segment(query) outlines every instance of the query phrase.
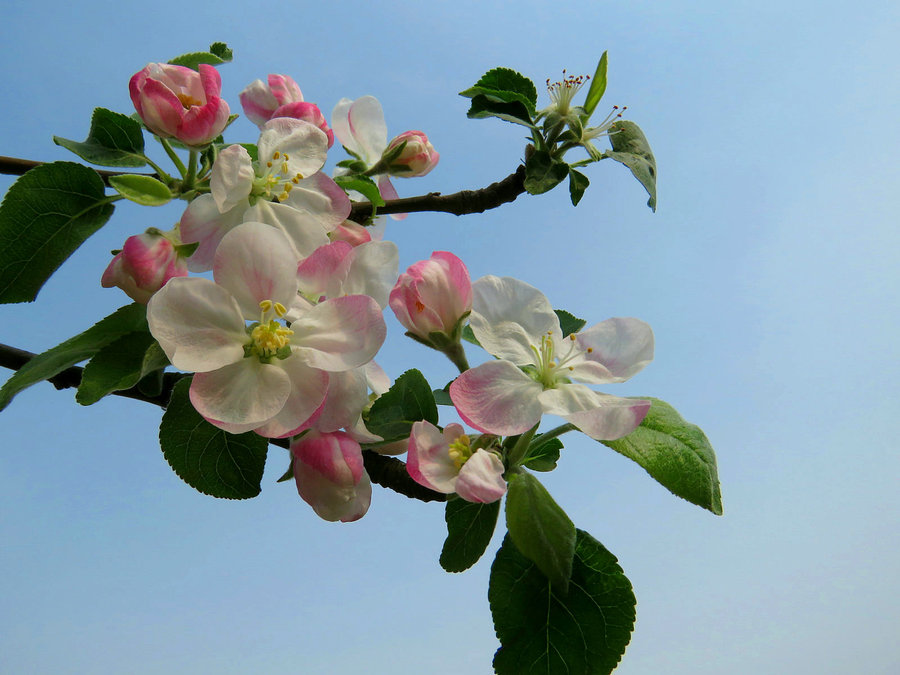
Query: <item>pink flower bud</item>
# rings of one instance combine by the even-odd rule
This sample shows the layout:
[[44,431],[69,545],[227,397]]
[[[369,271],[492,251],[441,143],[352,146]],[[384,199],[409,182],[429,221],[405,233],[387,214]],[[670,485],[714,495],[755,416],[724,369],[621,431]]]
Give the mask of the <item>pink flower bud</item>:
[[101,278],[101,286],[106,287],[118,286],[135,301],[146,304],[154,293],[164,286],[170,278],[187,276],[188,272],[186,260],[180,256],[171,240],[162,234],[146,233],[129,237],[126,241],[121,252],[116,255],[105,270]]
[[329,148],[333,145],[334,135],[317,105],[304,101],[300,88],[294,80],[287,75],[269,74],[267,84],[259,80],[254,81],[240,93],[241,104],[247,117],[255,124],[260,127],[273,118],[287,117],[309,122],[322,130],[327,135]]
[[391,175],[403,177],[412,177],[423,176],[430,172],[437,164],[439,160],[439,154],[428,140],[427,136],[423,132],[412,130],[403,133],[394,138],[389,144],[385,152],[389,152],[405,141],[406,145],[397,157],[391,161],[390,171]]
[[371,482],[364,468],[360,444],[345,432],[320,433],[315,431],[309,431],[291,445],[294,475],[298,491],[302,499],[308,503],[321,518],[330,521],[352,522],[362,517],[368,510],[371,499]]
[[151,63],[132,77],[129,84],[131,99],[139,115],[148,128],[162,138],[173,137],[190,146],[202,146],[208,144],[220,134],[227,124],[230,112],[229,106],[221,97],[221,79],[215,68],[206,64],[199,65],[199,72],[186,67],[160,63]]
[[401,274],[390,294],[389,303],[399,322],[410,332],[426,340],[431,332],[442,332],[450,336],[457,327],[461,318],[472,309],[472,286],[467,268],[459,258],[448,252],[439,251],[433,253],[430,259],[412,264],[405,273]]
[[326,120],[317,105],[307,102],[298,101],[280,106],[273,112],[272,119],[282,117],[292,118],[308,122],[318,127],[326,134],[328,141],[327,147],[331,148],[334,142],[334,134],[328,125]]

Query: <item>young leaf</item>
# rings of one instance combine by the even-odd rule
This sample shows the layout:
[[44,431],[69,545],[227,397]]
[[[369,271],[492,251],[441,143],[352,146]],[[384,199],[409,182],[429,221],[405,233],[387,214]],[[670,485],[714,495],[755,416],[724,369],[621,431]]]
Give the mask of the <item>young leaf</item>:
[[489,117],[496,117],[506,121],[530,127],[534,127],[529,110],[525,105],[518,101],[506,102],[492,100],[485,96],[480,95],[473,97],[467,117],[471,119],[481,119]]
[[463,328],[461,332],[461,338],[466,341],[477,346],[481,347],[480,343],[477,339],[470,325],[466,324]]
[[538,568],[550,581],[553,587],[566,594],[571,573],[576,538],[574,525],[567,515],[535,477],[525,471],[510,475],[506,504],[506,519],[509,535],[519,551],[536,564]]
[[550,190],[567,177],[569,173],[569,167],[565,162],[552,159],[548,151],[544,150],[537,150],[525,161],[526,177],[524,183],[525,189],[531,194],[541,194]]
[[420,420],[426,420],[436,425],[438,421],[438,413],[431,387],[419,370],[410,369],[397,378],[392,387],[375,401],[370,410],[366,419],[366,426],[372,433],[382,436],[386,442],[408,438],[413,423]]
[[583,108],[588,117],[592,115],[602,97],[605,92],[607,85],[607,74],[608,56],[605,50],[601,57],[593,77],[592,76],[590,87],[587,93]]
[[558,315],[563,336],[564,338],[573,333],[577,333],[586,325],[586,321],[576,317],[566,310],[561,310],[557,309],[553,311]]
[[124,174],[109,177],[109,184],[122,196],[129,200],[145,206],[161,206],[172,200],[173,196],[169,188],[162,182],[150,176],[134,174]]
[[360,193],[371,203],[377,208],[385,205],[385,203],[376,184],[370,178],[359,176],[347,176],[338,176],[334,178],[335,182],[346,192],[355,191]]
[[209,51],[221,59],[225,62],[230,62],[233,58],[233,50],[228,47],[226,43],[218,41],[211,44]]
[[433,393],[436,405],[450,406],[454,405],[450,397],[448,389],[434,389],[432,393]]
[[715,455],[710,443],[700,428],[687,422],[667,403],[650,397],[638,397],[652,402],[649,412],[637,429],[621,439],[600,442],[639,464],[655,479],[675,495],[719,515],[723,512]]
[[89,134],[83,143],[55,136],[53,142],[69,150],[88,162],[102,166],[125,167],[141,167],[147,164],[143,155],[144,141],[141,125],[129,116],[98,107],[93,112]]
[[573,206],[577,206],[590,183],[589,179],[583,174],[570,167],[569,168],[569,186],[570,196]]
[[200,64],[207,64],[215,66],[231,61],[233,56],[232,50],[223,42],[215,42],[210,47],[209,52],[194,52],[181,55],[170,60],[168,64],[178,65],[197,70]]
[[148,331],[138,331],[126,334],[102,348],[93,356],[84,369],[81,382],[76,393],[76,401],[82,405],[91,405],[112,392],[132,388],[146,375],[167,365],[168,359],[160,363],[158,344]]
[[499,67],[491,70],[484,74],[474,86],[460,93],[464,97],[473,98],[480,95],[494,101],[509,103],[515,101],[522,103],[530,114],[534,113],[537,100],[537,92],[534,84],[530,79],[511,69]]
[[655,213],[657,196],[656,181],[657,172],[655,158],[644,134],[634,122],[623,120],[619,120],[610,129],[611,133],[609,137],[613,150],[605,152],[603,156],[611,158],[627,166],[635,177],[647,191],[649,195],[648,205]]
[[189,401],[190,377],[176,383],[168,406],[162,418],[159,435],[161,447],[166,460],[181,479],[202,493],[225,499],[246,499],[258,496],[265,464],[268,440],[253,432],[232,435],[217,428],[202,418]]
[[524,466],[535,471],[548,472],[555,469],[560,456],[560,450],[564,447],[559,438],[554,437],[543,440],[538,436],[531,443],[527,454],[523,462]]
[[500,506],[500,500],[486,504],[468,502],[460,497],[447,502],[445,516],[448,532],[440,557],[440,564],[445,571],[454,573],[464,571],[476,563],[483,554],[490,542],[497,522]]
[[95,355],[104,347],[124,335],[137,331],[147,331],[146,308],[143,304],[133,303],[117,310],[85,331],[36,356],[16,372],[10,378],[0,389],[0,410],[4,409],[16,394],[35,383],[51,378],[67,368]]
[[630,584],[614,556],[586,532],[578,529],[569,590],[565,595],[553,587],[530,560],[521,554],[508,535],[499,551],[491,568],[489,599],[495,629],[501,645],[495,655],[493,664],[497,675],[554,675],[558,673],[606,675],[614,670],[628,645],[634,625],[636,601]]
[[93,169],[71,162],[55,162],[35,167],[19,178],[10,188],[0,205],[0,285],[0,303],[32,302],[48,278],[85,240],[105,223],[113,213],[114,206],[105,195],[103,181]]

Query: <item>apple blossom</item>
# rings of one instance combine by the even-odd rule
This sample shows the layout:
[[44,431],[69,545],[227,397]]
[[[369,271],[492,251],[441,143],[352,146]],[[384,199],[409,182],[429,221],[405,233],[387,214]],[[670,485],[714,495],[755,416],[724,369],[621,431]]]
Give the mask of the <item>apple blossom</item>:
[[435,251],[429,260],[420,261],[409,267],[405,273],[401,274],[390,294],[389,303],[399,322],[411,333],[427,343],[431,341],[430,334],[438,332],[458,341],[461,320],[472,310],[472,286],[466,266],[457,256],[449,252]]
[[252,122],[260,127],[273,118],[286,117],[306,121],[313,124],[322,130],[328,138],[328,147],[332,147],[334,136],[317,104],[304,101],[300,88],[293,79],[285,75],[269,74],[267,84],[257,79],[240,93],[240,100],[245,113]]
[[152,228],[145,233],[129,237],[125,242],[121,251],[115,255],[101,277],[101,286],[107,287],[119,286],[130,298],[145,305],[154,293],[172,278],[188,275],[187,264],[172,239],[174,233],[163,233]]
[[447,425],[442,431],[426,420],[413,423],[408,446],[407,471],[415,481],[433,490],[447,494],[456,493],[469,502],[488,503],[499,500],[506,493],[506,483],[503,478],[504,466],[498,454],[483,447],[477,447],[478,441],[486,437],[479,437],[474,441],[465,433],[461,425],[453,423]]
[[298,264],[298,275],[301,294],[310,299],[334,298],[349,294],[363,294],[373,297],[383,309],[388,303],[388,296],[397,274],[399,254],[395,243],[384,241],[371,241],[355,247],[343,241],[334,241],[317,249]]
[[[312,306],[305,302],[298,308],[297,260],[285,236],[278,230],[261,223],[244,223],[225,236],[216,252],[213,269],[214,281],[198,277],[174,279],[155,295],[148,305],[148,321],[151,332],[176,368],[195,372],[189,393],[193,406],[210,422],[227,431],[237,433],[252,430],[269,437],[291,436],[321,410],[329,384],[329,372],[342,372],[362,366],[371,360],[386,337],[384,323],[377,302],[364,295],[349,295]],[[293,320],[289,327],[282,321],[291,307]]]
[[434,148],[424,133],[420,131],[411,130],[403,133],[394,138],[387,147],[386,153],[390,153],[394,149],[405,143],[399,154],[391,160],[389,170],[392,175],[402,177],[418,177],[426,175],[436,166],[439,160],[439,154]]
[[481,431],[503,435],[521,434],[539,423],[543,414],[559,415],[596,440],[611,440],[625,436],[640,424],[650,407],[650,402],[616,397],[596,392],[574,380],[595,384],[623,382],[644,368],[653,358],[653,333],[646,323],[634,318],[609,319],[579,333],[563,337],[558,318],[546,297],[535,288],[517,279],[486,276],[473,283],[474,299],[469,323],[480,344],[498,359],[464,372],[449,387],[450,396],[463,420]]
[[215,68],[206,64],[199,65],[197,71],[183,66],[161,63],[151,63],[132,77],[129,83],[130,96],[138,114],[149,129],[162,138],[173,137],[187,145],[197,147],[206,145],[222,133],[228,122],[230,111],[228,104],[221,96],[221,78]]
[[372,491],[371,482],[363,464],[362,452],[359,443],[345,432],[323,433],[309,431],[292,442],[293,471],[299,495],[308,503],[321,518],[328,521],[352,522],[361,518],[369,508]]
[[224,235],[243,221],[262,222],[282,230],[287,236],[298,257],[309,255],[318,247],[329,242],[327,233],[346,220],[352,206],[345,192],[320,170],[326,158],[327,142],[325,134],[310,123],[288,118],[276,118],[264,124],[258,142],[259,162],[253,162],[248,152],[241,145],[232,145],[222,151],[213,167],[210,183],[211,193],[199,196],[190,203],[181,218],[180,227],[183,241],[200,244],[188,263],[192,271],[204,271],[210,269],[216,248]]

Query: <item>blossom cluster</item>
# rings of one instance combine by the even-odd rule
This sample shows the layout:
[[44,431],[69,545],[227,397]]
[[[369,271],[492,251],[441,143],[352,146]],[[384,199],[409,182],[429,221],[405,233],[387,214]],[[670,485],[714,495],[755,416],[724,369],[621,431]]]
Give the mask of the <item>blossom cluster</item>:
[[[541,291],[517,279],[486,276],[472,283],[466,265],[451,252],[438,251],[398,276],[398,246],[348,218],[355,192],[348,192],[322,170],[335,139],[352,155],[335,171],[372,181],[385,200],[398,197],[390,176],[423,177],[440,159],[424,132],[408,130],[389,141],[381,105],[373,96],[339,100],[328,123],[317,105],[306,100],[292,77],[274,74],[252,83],[239,94],[244,113],[261,131],[254,147],[216,141],[228,123],[231,109],[221,96],[221,82],[215,68],[151,64],[131,78],[130,89],[135,108],[147,128],[161,138],[175,138],[196,152],[212,143],[215,151],[207,173],[196,177],[195,192],[173,232],[153,230],[130,238],[103,274],[103,286],[118,286],[136,301],[146,303],[149,329],[174,367],[193,373],[189,397],[198,414],[223,431],[289,439],[294,478],[301,497],[325,520],[355,521],[367,512],[372,486],[363,461],[363,448],[389,453],[397,448],[366,428],[366,412],[391,383],[374,361],[387,333],[382,311],[388,306],[413,340],[445,353],[461,371],[448,390],[458,418],[477,431],[469,433],[456,421],[441,428],[425,420],[416,421],[401,444],[410,477],[423,486],[473,502],[494,502],[506,494],[506,473],[515,468],[509,441],[537,428],[544,414],[560,416],[593,439],[615,439],[630,433],[648,412],[649,402],[602,394],[586,386],[622,382],[638,372],[653,358],[653,335],[648,325],[634,318],[611,318],[581,332],[564,335],[557,314]],[[469,369],[460,342],[466,323],[479,344],[494,358]]]

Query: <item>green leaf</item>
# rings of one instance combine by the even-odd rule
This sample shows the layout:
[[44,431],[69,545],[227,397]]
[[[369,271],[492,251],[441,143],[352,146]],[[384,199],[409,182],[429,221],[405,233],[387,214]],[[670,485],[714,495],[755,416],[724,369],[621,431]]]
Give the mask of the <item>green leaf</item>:
[[489,600],[496,632],[501,644],[494,658],[493,664],[497,675],[555,675],[559,673],[586,675],[606,675],[614,670],[628,645],[634,627],[636,602],[631,585],[613,555],[588,533],[578,530],[569,591],[565,595],[551,585],[531,561],[519,552],[507,536],[491,568]]
[[93,112],[89,134],[83,143],[55,136],[53,142],[69,150],[88,162],[104,166],[123,167],[141,167],[146,165],[144,154],[144,140],[141,125],[129,116],[98,107]]
[[557,185],[569,175],[569,167],[565,162],[552,159],[548,151],[544,150],[537,150],[525,161],[526,175],[524,183],[525,189],[531,194],[541,194],[547,192]]
[[4,409],[16,394],[36,383],[51,378],[67,368],[93,356],[106,346],[124,335],[137,331],[146,331],[146,308],[143,304],[133,303],[117,310],[85,331],[36,356],[16,372],[12,376],[0,389],[0,410]]
[[539,481],[529,473],[523,471],[509,475],[506,505],[506,520],[509,534],[519,551],[533,561],[554,587],[565,593],[569,583],[575,546],[575,526],[561,507],[557,504]]
[[217,428],[202,418],[189,401],[190,378],[184,378],[175,385],[170,402],[162,418],[159,435],[161,448],[167,461],[180,478],[203,494],[226,499],[246,499],[258,496],[265,464],[268,440],[253,432],[230,434]]
[[588,117],[592,115],[598,104],[605,92],[607,85],[607,76],[608,54],[604,51],[599,61],[598,65],[592,78],[590,87],[587,93],[583,108]]
[[523,463],[524,466],[535,471],[547,472],[555,469],[560,456],[560,451],[563,447],[562,442],[556,437],[549,438],[542,440],[539,435],[531,443]]
[[433,393],[436,405],[450,406],[454,405],[450,397],[448,389],[434,389],[432,393]]
[[150,176],[134,174],[124,174],[109,177],[109,184],[122,196],[129,200],[145,206],[161,206],[172,200],[173,196],[169,188],[162,182]]
[[359,176],[335,176],[334,180],[341,188],[348,192],[355,191],[360,193],[371,203],[377,208],[385,205],[377,186],[370,178]]
[[463,571],[474,565],[481,557],[489,544],[496,526],[500,507],[500,500],[486,504],[468,502],[460,497],[447,502],[445,515],[448,531],[448,536],[444,543],[440,557],[440,564],[445,571],[454,573]]
[[481,119],[491,117],[496,117],[506,121],[534,128],[529,109],[519,101],[507,102],[494,101],[483,95],[477,95],[472,101],[466,116],[471,119]]
[[32,302],[48,278],[84,241],[107,221],[115,208],[105,196],[103,181],[93,169],[71,162],[54,162],[35,167],[19,178],[10,188],[0,205],[0,285],[0,303]]
[[197,71],[200,64],[207,64],[215,66],[231,61],[233,57],[233,53],[224,42],[215,42],[210,47],[209,52],[194,52],[181,55],[170,60],[169,64],[184,66]]
[[366,421],[366,426],[372,433],[382,436],[386,442],[407,438],[410,434],[412,424],[417,421],[426,420],[436,425],[438,421],[438,413],[431,387],[420,371],[411,368],[396,379],[392,387],[376,400],[369,411]]
[[569,334],[577,333],[586,325],[586,321],[576,317],[567,311],[556,309],[554,311],[559,319],[563,337],[568,337]]
[[82,374],[82,379],[76,394],[76,401],[82,405],[91,405],[112,392],[128,389],[136,385],[144,376],[167,365],[168,361],[153,336],[148,331],[137,331],[126,334],[100,349],[86,365]]
[[463,97],[474,98],[480,95],[494,101],[508,103],[516,101],[522,103],[527,109],[529,113],[534,114],[537,100],[537,92],[534,84],[530,79],[511,69],[499,67],[491,70],[484,74],[474,86],[460,93]]
[[466,341],[478,346],[481,347],[480,343],[475,336],[471,326],[467,324],[468,325],[464,326],[461,332],[461,338]]
[[573,206],[577,206],[590,183],[589,179],[583,174],[570,167],[569,170],[569,186],[570,196]]
[[614,151],[608,151],[602,156],[611,158],[627,166],[635,177],[647,191],[649,195],[648,205],[655,213],[657,196],[656,181],[656,161],[645,136],[639,127],[633,121],[619,120],[610,129],[611,133],[609,138]]
[[715,454],[707,438],[700,428],[685,421],[668,403],[651,397],[637,397],[652,402],[649,412],[637,429],[621,439],[600,442],[639,464],[655,479],[674,494],[717,515],[721,515],[723,511]]

